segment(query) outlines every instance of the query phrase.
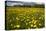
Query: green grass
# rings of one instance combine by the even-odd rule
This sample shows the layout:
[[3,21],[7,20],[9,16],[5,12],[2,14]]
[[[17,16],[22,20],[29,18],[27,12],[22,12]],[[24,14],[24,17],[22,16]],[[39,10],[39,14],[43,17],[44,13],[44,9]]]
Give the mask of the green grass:
[[39,28],[43,28],[44,26],[45,15],[44,14],[44,8],[36,8],[24,7],[6,7],[6,25],[5,23],[6,30],[10,30],[13,29],[11,30],[18,29],[32,29]]

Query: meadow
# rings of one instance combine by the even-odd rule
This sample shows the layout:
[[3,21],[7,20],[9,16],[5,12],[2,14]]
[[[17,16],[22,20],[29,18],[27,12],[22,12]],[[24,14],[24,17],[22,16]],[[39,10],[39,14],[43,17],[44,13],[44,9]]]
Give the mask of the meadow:
[[15,7],[11,6],[13,7],[6,7],[6,15],[5,28],[6,30],[10,30],[21,29],[33,29],[42,28],[46,25],[44,25],[45,19],[45,13],[44,8],[37,8],[25,7]]

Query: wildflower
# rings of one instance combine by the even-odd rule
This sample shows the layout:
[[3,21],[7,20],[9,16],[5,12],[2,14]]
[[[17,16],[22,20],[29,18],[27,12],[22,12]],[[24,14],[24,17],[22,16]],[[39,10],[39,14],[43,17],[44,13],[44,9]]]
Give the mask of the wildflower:
[[31,27],[33,27],[33,24],[31,24]]
[[17,20],[21,20],[17,17],[16,18]]
[[33,27],[37,27],[35,24]]
[[21,27],[19,26],[21,25],[16,25],[17,28]]

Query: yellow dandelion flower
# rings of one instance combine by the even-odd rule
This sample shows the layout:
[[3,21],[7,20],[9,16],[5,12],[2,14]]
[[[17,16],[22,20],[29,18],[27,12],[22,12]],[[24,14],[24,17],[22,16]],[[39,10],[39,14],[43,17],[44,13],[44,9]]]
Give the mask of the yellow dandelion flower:
[[31,23],[30,21],[29,23]]
[[38,18],[41,19],[41,17]]
[[26,21],[30,21],[28,18]]
[[13,24],[10,25],[13,26]]
[[25,24],[28,25],[28,23]]
[[16,25],[17,28],[21,27],[19,26],[21,25]]
[[34,19],[33,18],[32,23],[34,23]]
[[41,26],[40,22],[39,25]]
[[34,23],[35,25],[37,21],[34,21]]
[[31,24],[31,27],[33,27],[33,24]]
[[17,20],[20,20],[18,19],[20,18],[16,17]]
[[35,24],[33,27],[37,27]]

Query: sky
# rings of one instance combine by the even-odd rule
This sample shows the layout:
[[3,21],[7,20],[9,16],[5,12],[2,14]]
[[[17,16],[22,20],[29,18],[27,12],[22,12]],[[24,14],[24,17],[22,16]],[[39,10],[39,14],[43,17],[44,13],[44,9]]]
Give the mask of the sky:
[[30,2],[18,1],[7,1],[7,3],[5,3],[9,6],[18,5],[24,5],[22,4],[27,5],[32,5],[32,6],[36,4],[44,4],[40,2],[41,3],[36,2],[38,3],[34,2]]

